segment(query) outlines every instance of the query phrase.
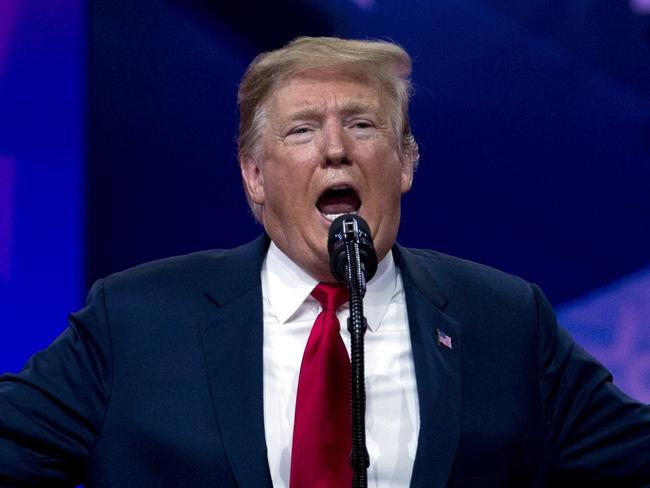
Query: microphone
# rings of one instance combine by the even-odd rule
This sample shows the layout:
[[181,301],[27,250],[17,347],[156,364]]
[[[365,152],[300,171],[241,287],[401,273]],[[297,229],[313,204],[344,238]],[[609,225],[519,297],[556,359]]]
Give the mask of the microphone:
[[332,274],[340,283],[348,283],[348,269],[349,265],[347,245],[357,245],[360,262],[360,266],[365,282],[370,281],[376,272],[378,264],[369,227],[366,221],[356,214],[344,214],[335,219],[329,228],[328,243],[328,250],[330,257],[330,269]]
[[368,224],[358,215],[346,214],[340,216],[333,221],[329,229],[328,242],[328,250],[330,257],[330,269],[333,276],[340,282],[348,285],[350,312],[347,322],[347,327],[350,334],[352,404],[351,405],[352,432],[350,462],[353,471],[352,486],[356,488],[367,488],[367,472],[370,462],[366,445],[365,422],[366,401],[364,371],[364,337],[367,327],[367,321],[363,313],[363,299],[366,289],[366,283],[376,274],[378,262]]

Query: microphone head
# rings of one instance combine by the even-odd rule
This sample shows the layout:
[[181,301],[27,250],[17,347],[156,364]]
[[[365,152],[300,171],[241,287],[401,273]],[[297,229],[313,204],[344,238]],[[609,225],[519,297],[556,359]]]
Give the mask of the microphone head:
[[347,283],[347,270],[348,264],[345,244],[344,229],[344,223],[352,220],[356,221],[357,225],[359,240],[359,252],[361,263],[361,267],[366,282],[370,281],[377,271],[378,264],[369,227],[366,221],[358,215],[352,214],[344,214],[335,219],[330,226],[328,238],[328,250],[330,257],[330,269],[333,276],[340,282]]

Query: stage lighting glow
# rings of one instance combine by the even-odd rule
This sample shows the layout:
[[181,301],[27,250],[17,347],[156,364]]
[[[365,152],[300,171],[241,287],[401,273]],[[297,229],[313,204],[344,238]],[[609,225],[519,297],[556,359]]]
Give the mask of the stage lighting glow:
[[9,157],[0,155],[0,282],[9,280],[11,276],[11,253],[13,233],[13,221],[15,168],[15,164],[13,159]]

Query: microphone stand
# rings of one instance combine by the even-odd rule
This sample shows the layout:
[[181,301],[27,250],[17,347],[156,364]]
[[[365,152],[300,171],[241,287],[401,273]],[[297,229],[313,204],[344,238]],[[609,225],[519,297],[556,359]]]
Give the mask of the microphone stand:
[[352,407],[352,448],[350,456],[350,463],[353,469],[352,488],[367,488],[367,469],[369,465],[369,457],[366,445],[365,417],[366,401],[364,375],[364,337],[367,327],[367,322],[363,312],[363,298],[366,288],[365,277],[362,269],[359,248],[359,234],[357,221],[344,222],[343,235],[348,266],[346,271],[349,295],[350,313],[347,324],[351,337]]

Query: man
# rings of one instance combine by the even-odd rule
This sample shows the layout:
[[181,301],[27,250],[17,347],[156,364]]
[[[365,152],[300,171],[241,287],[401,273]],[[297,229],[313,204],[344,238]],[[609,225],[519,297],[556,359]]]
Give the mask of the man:
[[[314,290],[333,283],[326,246],[328,226],[339,213],[358,213],[369,223],[380,264],[365,299],[369,328],[366,338],[367,426],[370,486],[467,487],[535,486],[642,486],[650,484],[650,409],[626,397],[612,385],[610,375],[560,329],[547,302],[537,287],[495,270],[430,251],[406,249],[396,245],[401,195],[409,190],[419,153],[408,124],[410,57],[392,43],[351,41],[328,38],[300,38],[279,50],[258,56],[248,69],[239,91],[240,114],[239,155],[244,188],[255,217],[264,225],[265,235],[251,244],[229,251],[211,251],[150,263],[100,280],[91,290],[86,308],[70,317],[70,327],[47,350],[35,355],[21,374],[3,376],[0,382],[0,486],[71,486],[84,480],[90,487],[244,486],[317,486],[328,474],[307,485],[300,468],[313,462],[298,431],[315,412],[295,407],[312,378],[301,376],[315,329],[326,311]],[[329,308],[328,324],[346,317],[345,306]],[[337,451],[320,454],[335,464],[348,455]],[[321,430],[336,438],[338,425]],[[333,339],[350,340],[345,329]],[[337,477],[330,486],[344,486]]]

